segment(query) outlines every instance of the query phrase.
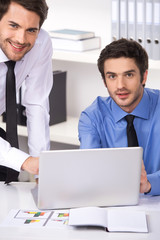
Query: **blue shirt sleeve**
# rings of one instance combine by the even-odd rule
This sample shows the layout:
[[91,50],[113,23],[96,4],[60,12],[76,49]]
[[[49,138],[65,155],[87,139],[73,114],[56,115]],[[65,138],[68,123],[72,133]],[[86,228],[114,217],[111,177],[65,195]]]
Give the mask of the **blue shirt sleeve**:
[[101,144],[100,136],[99,136],[96,128],[93,123],[93,122],[85,112],[82,112],[80,118],[78,127],[79,133],[80,148],[83,149],[100,148],[102,147]]
[[157,171],[157,172],[150,174],[147,175],[148,181],[150,182],[151,186],[151,191],[147,194],[150,195],[160,195],[160,171]]

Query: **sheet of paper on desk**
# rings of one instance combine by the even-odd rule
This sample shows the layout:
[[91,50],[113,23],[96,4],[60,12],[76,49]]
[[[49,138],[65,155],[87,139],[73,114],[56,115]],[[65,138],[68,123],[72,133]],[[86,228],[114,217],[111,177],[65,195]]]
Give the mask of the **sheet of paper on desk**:
[[53,215],[50,217],[46,225],[47,227],[51,227],[60,228],[68,227],[69,214],[69,210],[57,210],[55,211],[54,211]]
[[35,210],[37,211],[29,210],[22,210],[12,209],[9,213],[6,218],[1,225],[6,226],[16,226],[33,227],[40,227],[44,226],[46,222],[48,217],[51,213],[51,212],[42,212]]
[[47,227],[62,228],[68,226],[69,212],[69,210],[63,210],[49,211],[29,210],[12,209],[9,213],[6,218],[1,225],[6,226],[15,226],[34,227]]
[[107,209],[95,207],[88,207],[84,208],[70,209],[69,225],[74,226],[98,226],[106,228],[111,232],[142,232],[144,233],[149,232],[148,231],[145,212],[143,211],[139,211],[127,210],[124,208],[118,209],[120,208],[112,209]]

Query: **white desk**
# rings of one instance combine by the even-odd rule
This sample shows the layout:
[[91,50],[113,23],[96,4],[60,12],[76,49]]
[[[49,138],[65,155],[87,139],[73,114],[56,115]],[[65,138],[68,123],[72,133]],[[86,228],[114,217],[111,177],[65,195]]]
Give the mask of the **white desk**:
[[[133,240],[144,239],[155,240],[159,239],[160,233],[160,196],[155,197],[141,196],[139,206],[127,207],[125,208],[130,208],[142,210],[146,210],[148,225],[149,233],[108,233],[101,229],[94,228],[90,229],[86,229],[84,228],[71,230],[73,229],[55,229],[42,227],[37,229],[38,228],[10,227],[0,227],[0,240],[10,240],[8,239],[17,240],[43,240],[59,239],[74,240],[105,240],[109,239],[114,240]],[[0,224],[11,209],[37,209],[31,194],[31,189],[35,188],[35,183],[26,182],[13,183],[7,187],[3,182],[0,182]]]

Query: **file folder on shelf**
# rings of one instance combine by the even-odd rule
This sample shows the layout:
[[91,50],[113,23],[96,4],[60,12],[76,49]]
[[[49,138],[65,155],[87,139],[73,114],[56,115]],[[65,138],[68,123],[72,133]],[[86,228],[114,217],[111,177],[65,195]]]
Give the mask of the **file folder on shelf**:
[[120,0],[120,38],[127,38],[128,36],[128,32],[127,34],[128,29],[128,25],[127,27],[128,23],[128,1],[126,0]]
[[120,0],[112,0],[112,41],[118,40],[120,36],[119,34],[120,28],[120,10],[119,12],[120,6]]
[[128,39],[131,40],[135,40],[136,38],[136,0],[128,0]]
[[156,60],[160,60],[160,1],[158,0],[153,0],[153,59]]
[[54,71],[53,74],[53,85],[52,89],[50,93],[49,99],[50,111],[50,126],[58,123],[66,121],[66,82],[67,72],[65,71]]
[[152,1],[153,0],[146,0],[146,7],[145,5],[146,12],[145,17],[146,15],[145,20],[145,42],[144,46],[148,54],[149,58],[152,58],[152,52],[153,46],[152,48],[153,44],[152,33],[153,15],[153,11],[152,6],[153,8]]
[[136,37],[136,41],[142,45],[144,48],[144,41],[145,25],[145,0],[137,0],[136,3],[136,14],[137,12],[136,21],[136,33],[137,31]]

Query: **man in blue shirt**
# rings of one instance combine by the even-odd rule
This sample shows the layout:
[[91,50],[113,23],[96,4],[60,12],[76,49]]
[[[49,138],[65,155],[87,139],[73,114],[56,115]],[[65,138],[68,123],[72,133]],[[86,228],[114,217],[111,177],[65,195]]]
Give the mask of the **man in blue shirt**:
[[148,72],[148,57],[146,51],[137,42],[124,39],[112,42],[103,49],[98,60],[98,67],[103,79],[105,85],[109,93],[110,97],[97,97],[95,101],[84,111],[81,114],[79,122],[79,132],[80,148],[101,148],[124,147],[128,147],[126,130],[127,124],[125,117],[126,115],[131,114],[135,116],[134,121],[134,125],[137,135],[139,146],[143,147],[143,157],[140,188],[140,192],[155,195],[160,195],[160,112],[160,91],[144,88]]

